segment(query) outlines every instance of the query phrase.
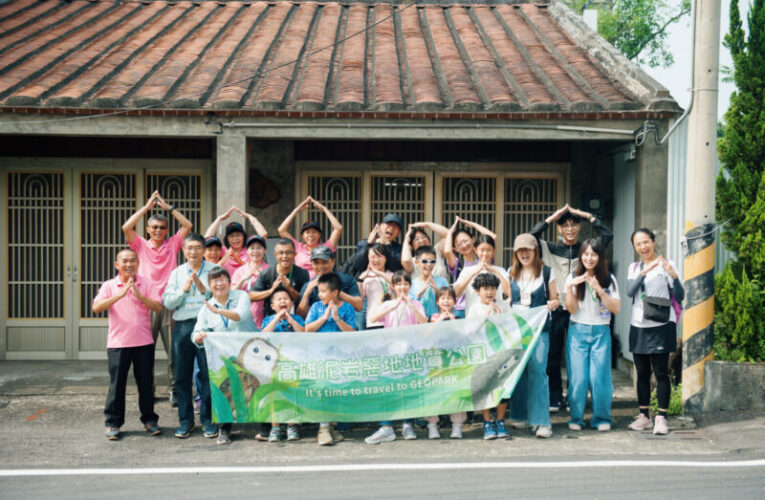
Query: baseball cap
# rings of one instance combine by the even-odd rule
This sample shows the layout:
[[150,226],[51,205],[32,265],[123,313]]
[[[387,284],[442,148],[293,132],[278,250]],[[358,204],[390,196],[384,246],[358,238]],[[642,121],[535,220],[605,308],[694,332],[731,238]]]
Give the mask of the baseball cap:
[[523,233],[516,236],[513,246],[513,250],[516,251],[522,249],[528,249],[533,250],[537,248],[537,242],[536,238],[532,235],[528,233]]
[[383,219],[382,222],[385,223],[394,223],[398,225],[399,229],[403,231],[404,227],[404,223],[402,218],[397,214],[392,213],[388,213]]
[[328,247],[324,245],[315,247],[311,252],[310,257],[312,261],[317,259],[327,261],[335,258],[335,253]]
[[204,245],[205,248],[212,247],[210,246],[215,246],[222,247],[222,243],[220,239],[217,237],[207,237],[209,238],[205,238]]
[[260,244],[265,248],[267,248],[267,244],[265,239],[262,237],[258,235],[252,235],[247,239],[245,244],[245,248],[249,248],[249,246],[255,243],[259,243]]
[[306,221],[302,226],[301,230],[301,234],[305,231],[310,228],[314,228],[315,229],[321,233],[323,233],[321,228],[318,223],[319,222],[311,221]]

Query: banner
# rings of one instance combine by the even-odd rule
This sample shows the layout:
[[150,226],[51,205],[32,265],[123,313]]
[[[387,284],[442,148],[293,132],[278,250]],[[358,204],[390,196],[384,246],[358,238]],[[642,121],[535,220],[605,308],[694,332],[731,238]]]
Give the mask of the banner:
[[306,332],[271,333],[222,332],[210,333],[205,340],[212,399],[213,421],[218,422],[343,422],[393,420],[446,414],[494,407],[503,399],[510,396],[549,316],[545,306],[478,319],[466,319],[367,331],[328,333]]

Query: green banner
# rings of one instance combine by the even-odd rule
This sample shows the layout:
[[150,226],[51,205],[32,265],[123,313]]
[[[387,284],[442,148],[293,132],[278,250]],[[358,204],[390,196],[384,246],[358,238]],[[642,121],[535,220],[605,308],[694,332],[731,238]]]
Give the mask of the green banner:
[[466,319],[367,331],[327,333],[305,332],[273,333],[217,332],[208,334],[205,344],[210,380],[214,422],[343,422],[393,420],[484,409],[496,406],[500,400],[510,396],[547,320],[548,314],[545,306],[479,319]]

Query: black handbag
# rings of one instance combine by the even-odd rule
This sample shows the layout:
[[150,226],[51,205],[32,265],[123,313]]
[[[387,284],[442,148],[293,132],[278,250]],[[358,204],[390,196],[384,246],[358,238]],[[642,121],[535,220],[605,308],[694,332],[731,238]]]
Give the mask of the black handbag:
[[643,299],[643,312],[644,319],[662,323],[668,322],[670,317],[671,300],[666,298],[645,296]]

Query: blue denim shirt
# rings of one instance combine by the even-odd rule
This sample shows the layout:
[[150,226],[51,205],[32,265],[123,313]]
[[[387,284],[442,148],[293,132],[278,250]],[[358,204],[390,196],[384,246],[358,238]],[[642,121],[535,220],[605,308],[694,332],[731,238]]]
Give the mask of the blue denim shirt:
[[203,302],[211,297],[208,284],[208,276],[210,271],[216,266],[206,261],[202,261],[201,268],[198,275],[205,288],[205,293],[203,294],[198,291],[197,287],[193,284],[188,292],[184,292],[183,288],[186,282],[193,271],[187,262],[172,271],[162,296],[163,305],[168,309],[174,310],[172,318],[177,321],[196,319],[200,310],[203,306]]

